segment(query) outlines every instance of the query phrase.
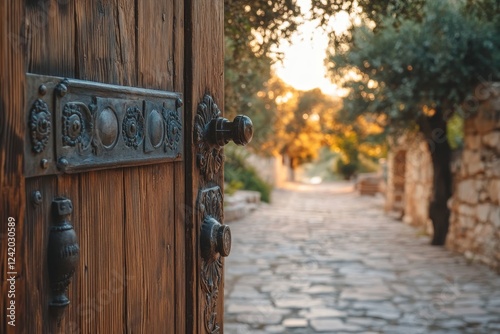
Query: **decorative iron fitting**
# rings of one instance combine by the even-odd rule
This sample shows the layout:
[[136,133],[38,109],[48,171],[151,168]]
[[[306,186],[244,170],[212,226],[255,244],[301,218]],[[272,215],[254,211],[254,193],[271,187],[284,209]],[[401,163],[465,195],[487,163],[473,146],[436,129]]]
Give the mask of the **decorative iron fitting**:
[[197,164],[201,171],[201,173],[206,180],[212,180],[219,171],[223,163],[224,157],[222,148],[231,140],[238,145],[247,145],[251,140],[253,136],[253,124],[249,117],[242,115],[236,116],[232,123],[225,118],[221,117],[221,112],[211,96],[207,94],[198,105],[194,131],[197,150]]
[[58,197],[53,200],[52,205],[52,211],[54,222],[50,229],[48,248],[47,254],[48,258],[48,266],[49,276],[52,294],[49,305],[59,321],[61,317],[63,312],[70,302],[67,296],[67,289],[74,274],[79,261],[79,255],[80,251],[76,234],[70,222],[70,218],[73,211],[73,206],[71,200],[63,197]]
[[183,128],[182,97],[180,93],[104,84],[100,83],[31,74],[27,74],[28,91],[26,104],[31,106],[27,115],[28,129],[26,139],[32,145],[25,147],[25,173],[27,177],[65,173],[74,173],[107,168],[142,165],[183,160]]

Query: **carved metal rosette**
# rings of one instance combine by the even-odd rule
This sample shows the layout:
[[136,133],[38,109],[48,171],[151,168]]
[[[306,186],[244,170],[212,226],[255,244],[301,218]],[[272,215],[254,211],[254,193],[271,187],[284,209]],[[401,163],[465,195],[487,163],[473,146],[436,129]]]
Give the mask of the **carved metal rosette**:
[[138,107],[134,106],[132,107],[128,107],[123,121],[122,127],[122,131],[123,137],[127,146],[135,148],[138,148],[142,142],[144,138],[144,118],[141,111]]
[[73,210],[73,206],[71,200],[63,197],[58,197],[53,200],[52,205],[52,211],[54,222],[50,229],[48,248],[47,254],[48,258],[48,267],[50,283],[52,291],[52,296],[50,300],[49,305],[59,321],[64,310],[70,302],[66,294],[69,284],[78,264],[80,251],[76,234],[70,222],[70,217]]
[[92,140],[93,126],[92,116],[90,110],[84,103],[72,102],[65,105],[62,112],[63,130],[63,145],[72,147],[79,145],[82,150],[88,147]]
[[[199,203],[199,211],[202,218],[203,216],[201,243],[202,253],[201,276],[201,287],[204,297],[204,326],[207,333],[216,334],[220,333],[220,327],[217,321],[217,303],[219,295],[219,290],[222,280],[223,265],[222,262],[222,255],[219,250],[221,245],[216,245],[214,238],[216,238],[221,226],[218,222],[223,221],[223,196],[221,188],[217,186],[216,187],[208,188],[200,191],[198,203]],[[220,226],[212,225],[215,224]]]
[[179,114],[177,110],[171,110],[164,107],[162,113],[165,126],[165,131],[166,135],[165,140],[164,151],[166,152],[169,150],[174,151],[178,151],[182,136],[182,122]]
[[216,144],[212,144],[206,139],[206,135],[208,128],[210,122],[220,116],[221,112],[210,95],[205,95],[202,102],[198,104],[197,113],[195,120],[195,141],[198,150],[197,157],[197,163],[203,176],[207,179],[211,181],[220,170],[223,164],[224,158],[222,147]]
[[36,153],[41,153],[46,147],[49,141],[50,135],[52,131],[52,127],[51,114],[48,105],[42,99],[37,99],[33,104],[30,111],[30,117],[29,122],[30,134],[32,149]]

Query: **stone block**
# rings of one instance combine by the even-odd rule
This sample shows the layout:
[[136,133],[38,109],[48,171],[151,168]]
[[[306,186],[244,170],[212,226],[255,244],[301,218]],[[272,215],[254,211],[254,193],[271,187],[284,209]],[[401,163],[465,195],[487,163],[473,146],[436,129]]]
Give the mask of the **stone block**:
[[465,204],[459,204],[458,207],[458,213],[461,215],[472,217],[475,216],[476,212],[475,208],[472,206]]
[[488,191],[489,189],[489,196],[492,202],[493,203],[498,204],[496,205],[500,204],[500,180],[493,180],[489,182]]
[[479,173],[484,172],[484,164],[481,160],[481,155],[479,151],[475,151],[467,150],[463,152],[463,162],[467,169],[467,171],[470,176],[475,175]]
[[465,148],[472,151],[479,150],[479,149],[481,145],[481,137],[478,135],[470,134],[466,136],[465,136],[464,140]]
[[476,129],[480,134],[484,135],[496,129],[500,129],[500,96],[496,96],[489,99],[482,104],[477,115],[474,119]]
[[478,203],[479,197],[479,195],[476,189],[476,184],[475,180],[469,179],[465,180],[464,180],[458,184],[457,189],[457,196],[460,201],[470,204],[474,205]]
[[489,171],[490,178],[496,178],[500,179],[500,156],[493,161],[492,161],[490,166],[491,166],[488,171]]
[[500,131],[496,131],[487,134],[482,137],[482,141],[483,145],[500,153]]
[[476,124],[475,121],[475,117],[466,117],[464,120],[464,133],[466,136],[467,137],[477,134]]
[[461,229],[470,229],[474,227],[476,223],[476,222],[475,218],[466,216],[458,216],[457,222]]
[[500,229],[500,206],[496,205],[494,206],[492,206],[489,216],[489,221],[498,229]]
[[489,215],[492,208],[492,205],[488,203],[483,203],[485,204],[479,204],[476,208],[476,216],[479,222],[487,222],[488,220]]
[[489,195],[487,191],[480,191],[479,196],[479,202],[483,203],[484,202],[488,201],[489,199]]

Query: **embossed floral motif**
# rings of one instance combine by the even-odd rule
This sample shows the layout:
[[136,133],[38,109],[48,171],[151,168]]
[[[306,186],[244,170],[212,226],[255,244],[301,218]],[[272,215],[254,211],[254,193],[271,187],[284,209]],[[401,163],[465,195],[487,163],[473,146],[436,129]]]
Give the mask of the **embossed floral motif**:
[[179,144],[181,140],[182,134],[182,122],[178,112],[174,110],[170,110],[163,107],[163,116],[165,124],[166,133],[165,144],[165,148],[164,146],[165,151],[170,150],[177,152],[179,149]]
[[49,110],[48,106],[42,99],[37,99],[33,104],[30,113],[29,125],[31,141],[32,145],[32,150],[37,153],[41,153],[46,147],[49,141],[50,136],[52,128],[51,114]]
[[220,327],[217,322],[217,302],[219,294],[219,289],[222,279],[222,269],[223,267],[220,255],[217,259],[202,260],[202,273],[201,271],[202,278],[201,282],[203,291],[205,295],[204,322],[205,330],[211,334],[220,334]]
[[93,124],[89,110],[85,104],[76,102],[77,103],[69,103],[64,106],[62,114],[63,128],[63,145],[68,146],[75,146],[79,143],[81,148],[86,148],[90,143],[92,138]]
[[[217,321],[217,303],[219,295],[219,290],[222,279],[222,271],[223,269],[222,258],[219,253],[202,256],[201,269],[201,287],[204,294],[205,303],[204,308],[204,324],[206,332],[212,334],[220,334],[220,327]],[[211,188],[205,189],[200,192],[199,200],[201,217],[210,216],[219,221],[223,221],[223,197],[221,189],[219,186]]]
[[202,174],[206,179],[210,180],[214,179],[214,177],[220,170],[223,164],[224,158],[223,151],[220,146],[211,144],[206,140],[204,140],[204,136],[209,123],[213,119],[215,119],[222,114],[210,95],[205,95],[202,102],[198,105],[197,114],[195,118],[195,140],[198,147],[197,162]]
[[136,148],[142,143],[144,136],[144,118],[141,111],[138,107],[134,106],[135,107],[128,107],[126,114],[123,121],[122,127],[122,131],[123,137],[127,146],[131,147]]

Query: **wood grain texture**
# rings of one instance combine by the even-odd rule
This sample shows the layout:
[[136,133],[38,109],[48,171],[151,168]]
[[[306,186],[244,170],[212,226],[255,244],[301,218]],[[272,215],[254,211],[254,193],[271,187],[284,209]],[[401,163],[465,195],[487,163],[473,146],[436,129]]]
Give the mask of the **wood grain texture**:
[[174,182],[175,204],[174,230],[175,256],[175,316],[176,318],[175,333],[186,333],[186,324],[187,320],[186,313],[186,268],[187,264],[186,260],[187,256],[186,245],[186,230],[185,226],[186,218],[186,212],[189,212],[185,204],[185,166],[184,161],[174,163]]
[[168,90],[173,90],[174,86],[174,73],[175,69],[174,64],[175,43],[174,34],[174,1],[163,1],[146,0],[138,2],[137,40],[139,85],[148,88]]
[[77,74],[79,79],[122,85],[135,85],[137,78],[135,52],[135,2],[131,0],[121,0],[105,1],[93,0],[75,2],[76,8],[75,14],[76,24],[76,43],[77,65],[78,69]]
[[[187,210],[186,199],[186,162],[184,160],[179,162],[174,163],[174,182],[175,204],[175,250],[176,254],[175,259],[175,301],[176,323],[175,333],[186,333],[186,324],[187,320],[186,313],[186,254],[186,214]],[[173,90],[179,92],[184,92],[184,54],[185,42],[184,19],[184,1],[174,1],[174,11],[172,20],[174,45],[173,54]],[[185,122],[185,108],[183,108],[183,115],[185,136],[191,132],[187,128],[190,124]],[[183,155],[191,154],[189,147],[185,145]]]
[[173,182],[173,164],[161,164],[145,167],[128,169],[125,173],[124,185],[125,189],[125,200],[126,222],[125,230],[126,266],[127,275],[134,278],[127,286],[126,304],[127,314],[127,333],[175,333],[175,273],[174,256],[176,256],[175,247],[174,219],[175,197]]
[[[0,319],[0,333],[13,333],[24,329],[23,324],[19,319],[25,302],[22,298],[25,294],[25,268],[22,261],[24,257],[24,240],[25,196],[23,168],[23,149],[25,128],[22,110],[24,109],[24,75],[25,71],[24,56],[26,48],[23,29],[24,3],[18,1],[0,0],[0,144],[0,262],[0,311],[2,315]],[[8,326],[6,315],[9,285],[7,279],[8,230],[7,229],[8,217],[13,217],[16,221],[16,283],[16,327]]]
[[75,77],[75,27],[74,14],[75,12],[74,1],[49,0],[51,1],[42,1],[28,2],[26,5],[26,19],[28,50],[28,71],[34,73],[67,77]]
[[[26,326],[24,332],[29,333],[38,333],[57,332],[57,327],[54,321],[50,321],[49,309],[46,306],[49,302],[51,292],[47,265],[47,247],[49,240],[50,227],[53,222],[51,207],[52,201],[57,195],[57,181],[55,176],[50,177],[26,179],[26,189],[28,212],[26,219],[25,232],[26,252],[23,260],[26,268],[25,274],[26,280],[26,294],[22,296],[25,301],[20,316],[24,317],[29,313],[29,321],[22,319],[23,324]],[[31,198],[34,191],[39,191],[42,195],[42,202],[35,206]],[[73,295],[71,292],[68,298],[72,299]]]
[[[82,226],[81,279],[81,304],[78,311],[80,315],[80,328],[83,333],[121,333],[127,330],[126,297],[129,286],[134,279],[127,274],[126,263],[127,242],[125,238],[126,225],[124,175],[124,170],[109,170],[100,172],[80,174],[82,223],[88,225]],[[123,85],[135,85],[137,76],[135,54],[135,2],[128,0],[116,0],[114,1],[91,1],[77,2],[75,11],[76,29],[77,75],[80,79]]]
[[[196,269],[193,254],[186,250],[185,227],[186,219],[193,222],[192,199],[196,196],[185,190],[186,170],[191,173],[193,169],[180,162],[61,176],[28,179],[27,190],[39,189],[44,195],[43,209],[26,208],[29,222],[42,221],[27,228],[26,255],[24,259],[30,270],[27,290],[32,291],[23,301],[27,304],[36,301],[34,318],[27,321],[30,332],[51,333],[124,333],[187,333],[187,325],[191,320],[186,318],[186,266]],[[35,73],[70,77],[101,82],[183,92],[185,97],[184,2],[163,0],[61,1],[26,1],[28,39],[24,39],[28,47],[27,57],[28,71]],[[48,282],[45,263],[46,250],[38,250],[46,244],[50,222],[50,204],[54,196],[65,196],[73,201],[74,210],[72,222],[80,244],[80,262],[68,292],[71,302],[59,326],[47,319]],[[187,136],[191,136],[191,117],[184,116]],[[191,147],[187,146],[184,153],[191,156]],[[31,256],[37,259],[37,263],[31,263]],[[198,229],[191,238],[197,238]],[[186,206],[186,197],[191,200]]]
[[80,298],[75,302],[76,310],[80,318],[81,329],[82,333],[123,333],[125,329],[124,307],[125,303],[125,293],[129,280],[125,268],[125,252],[124,247],[125,229],[123,223],[125,219],[123,208],[124,203],[123,170],[107,170],[103,171],[81,174],[80,179],[81,192],[79,201],[81,214],[77,214],[81,222],[75,227],[79,228],[80,250],[80,266],[77,279],[79,286]]
[[[198,189],[202,184],[196,162],[196,153],[193,138],[194,119],[198,103],[202,101],[204,94],[210,93],[222,111],[223,109],[223,89],[224,73],[223,54],[224,50],[223,27],[223,17],[224,13],[223,2],[195,0],[185,1],[185,23],[186,29],[185,72],[186,112],[185,120],[186,126],[186,147],[192,150],[191,154],[186,154],[186,201],[189,207],[196,208]],[[187,300],[186,308],[188,333],[205,333],[203,321],[204,298],[202,294],[199,281],[201,261],[199,249],[199,232],[202,219],[197,212],[187,216],[186,229],[186,246],[188,259],[186,261]],[[223,282],[219,288],[220,297],[218,303],[217,321],[223,333],[223,293],[224,289]],[[214,181],[222,187],[223,183],[223,173],[221,172]]]

